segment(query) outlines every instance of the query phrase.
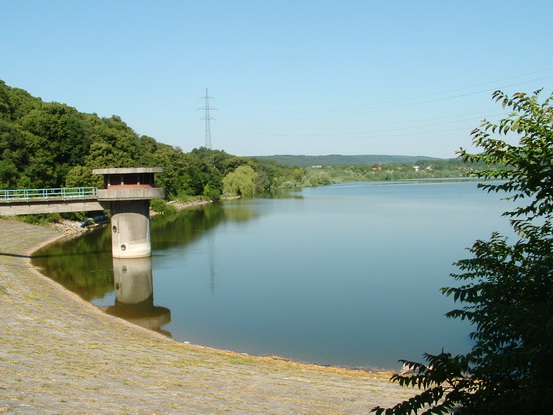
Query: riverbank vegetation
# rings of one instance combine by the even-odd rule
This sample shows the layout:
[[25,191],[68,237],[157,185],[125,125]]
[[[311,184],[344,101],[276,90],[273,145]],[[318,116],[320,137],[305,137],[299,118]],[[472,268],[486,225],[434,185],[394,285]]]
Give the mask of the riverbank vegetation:
[[[0,80],[0,189],[76,187],[87,186],[102,187],[102,177],[90,174],[94,168],[157,166],[165,167],[165,173],[156,177],[157,185],[166,189],[168,199],[182,202],[204,200],[217,201],[223,196],[252,197],[263,192],[292,188],[325,185],[353,181],[390,180],[447,177],[464,177],[487,166],[483,161],[435,160],[427,157],[389,156],[326,156],[315,159],[311,156],[296,156],[292,159],[298,165],[282,164],[269,157],[238,157],[221,150],[213,150],[201,147],[187,152],[180,148],[161,143],[154,138],[136,133],[119,116],[104,117],[80,112],[67,105],[54,102],[45,102],[21,89],[10,87]],[[327,164],[305,167],[312,161],[326,160]],[[153,205],[161,211],[168,210],[161,202]],[[359,164],[371,160],[375,162]]]
[[200,197],[216,201],[223,193],[223,179],[241,166],[248,166],[257,173],[256,189],[262,190],[272,188],[275,177],[291,177],[293,168],[269,162],[263,162],[250,158],[233,156],[223,151],[198,148],[185,152],[180,148],[161,143],[151,137],[137,134],[118,116],[102,118],[95,114],[82,113],[67,105],[54,102],[46,103],[23,90],[10,87],[0,80],[0,189],[73,187],[84,186],[102,186],[102,177],[90,174],[96,168],[151,166],[165,167],[165,174],[157,176],[158,185],[165,188],[169,198],[183,200]]
[[[473,257],[456,262],[459,272],[451,276],[461,284],[441,289],[444,294],[461,303],[462,307],[449,312],[446,316],[470,321],[474,330],[470,335],[475,344],[467,354],[454,356],[444,351],[437,355],[425,354],[425,363],[402,361],[413,372],[392,377],[401,385],[417,387],[423,390],[420,394],[389,409],[375,408],[377,414],[455,413],[460,414],[553,414],[553,227],[551,221],[553,214],[553,95],[540,103],[538,91],[532,95],[520,93],[510,97],[498,91],[493,96],[495,101],[512,110],[512,114],[496,123],[486,122],[472,132],[474,144],[484,151],[478,155],[460,151],[461,159],[510,166],[499,171],[485,170],[476,174],[483,179],[498,179],[502,181],[480,184],[486,191],[506,193],[509,198],[519,201],[518,207],[503,214],[509,217],[516,236],[514,243],[496,233],[487,241],[477,240],[470,250]],[[518,145],[509,144],[518,138]]]

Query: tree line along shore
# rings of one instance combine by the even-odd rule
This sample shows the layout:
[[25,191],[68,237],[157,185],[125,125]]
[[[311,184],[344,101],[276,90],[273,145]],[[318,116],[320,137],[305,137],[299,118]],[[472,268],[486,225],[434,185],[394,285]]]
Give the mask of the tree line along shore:
[[[157,185],[166,189],[167,201],[187,202],[202,200],[216,201],[225,196],[253,196],[262,192],[301,187],[325,185],[350,181],[387,180],[446,177],[465,177],[476,170],[484,168],[486,164],[477,162],[464,163],[456,159],[433,159],[426,157],[384,156],[304,156],[238,157],[221,150],[213,150],[201,147],[185,151],[181,148],[164,144],[152,137],[138,134],[118,116],[100,117],[96,114],[83,113],[68,105],[55,102],[45,102],[22,89],[11,87],[0,81],[0,189],[13,189],[76,187],[103,187],[102,178],[90,173],[98,168],[154,166],[165,167],[165,173],[156,177]],[[153,203],[153,209],[164,210],[164,200]],[[86,217],[86,213],[65,216],[79,221]]]

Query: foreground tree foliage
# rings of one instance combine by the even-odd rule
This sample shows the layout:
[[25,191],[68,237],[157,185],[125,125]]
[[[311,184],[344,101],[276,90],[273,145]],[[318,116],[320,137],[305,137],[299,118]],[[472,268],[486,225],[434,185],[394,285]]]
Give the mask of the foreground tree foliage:
[[[504,214],[509,217],[518,240],[511,245],[504,236],[494,233],[489,241],[476,241],[470,250],[473,257],[455,263],[460,272],[452,275],[462,286],[441,289],[444,294],[463,304],[463,307],[449,312],[447,317],[465,319],[472,323],[474,330],[471,334],[474,344],[469,354],[453,356],[445,352],[435,355],[425,354],[425,364],[406,361],[400,361],[412,369],[411,373],[395,375],[392,379],[402,385],[423,389],[420,394],[389,409],[377,407],[372,410],[378,414],[458,413],[463,414],[552,414],[553,410],[553,232],[551,221],[553,210],[553,122],[552,95],[540,103],[538,91],[531,95],[519,93],[509,97],[497,90],[493,95],[495,101],[512,110],[511,114],[496,124],[486,121],[472,132],[473,143],[484,150],[482,154],[470,154],[461,149],[459,157],[463,160],[505,165],[505,169],[483,171],[475,175],[483,179],[501,179],[479,185],[490,192],[506,192],[506,197],[517,201],[517,207]],[[519,140],[517,145],[509,144],[516,136]]]

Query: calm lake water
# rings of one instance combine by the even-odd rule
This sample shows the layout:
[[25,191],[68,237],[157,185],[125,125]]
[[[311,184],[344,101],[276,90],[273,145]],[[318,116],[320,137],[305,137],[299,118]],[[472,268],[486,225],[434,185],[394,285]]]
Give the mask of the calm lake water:
[[356,367],[398,369],[398,359],[421,360],[423,352],[438,353],[442,348],[455,354],[470,349],[469,326],[463,322],[447,319],[443,314],[455,307],[452,300],[441,295],[439,288],[456,284],[448,275],[456,270],[452,262],[471,255],[466,249],[477,239],[487,239],[494,230],[509,235],[508,221],[500,214],[510,208],[510,203],[476,188],[476,182],[443,180],[434,182],[378,182],[352,183],[305,189],[282,198],[239,200],[182,211],[171,217],[152,217],[152,258],[141,260],[111,260],[110,229],[99,230],[67,242],[54,244],[39,251],[33,261],[48,275],[110,313],[165,333],[180,341],[258,355],[277,355],[301,361]]

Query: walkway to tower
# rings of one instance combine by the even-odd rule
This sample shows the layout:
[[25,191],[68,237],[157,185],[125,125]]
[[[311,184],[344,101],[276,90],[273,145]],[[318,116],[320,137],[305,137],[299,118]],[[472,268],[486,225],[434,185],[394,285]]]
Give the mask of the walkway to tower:
[[97,190],[95,187],[78,187],[76,188],[31,189],[0,190],[0,216],[10,216],[45,213],[54,213],[88,211],[100,211],[104,209],[98,201]]

